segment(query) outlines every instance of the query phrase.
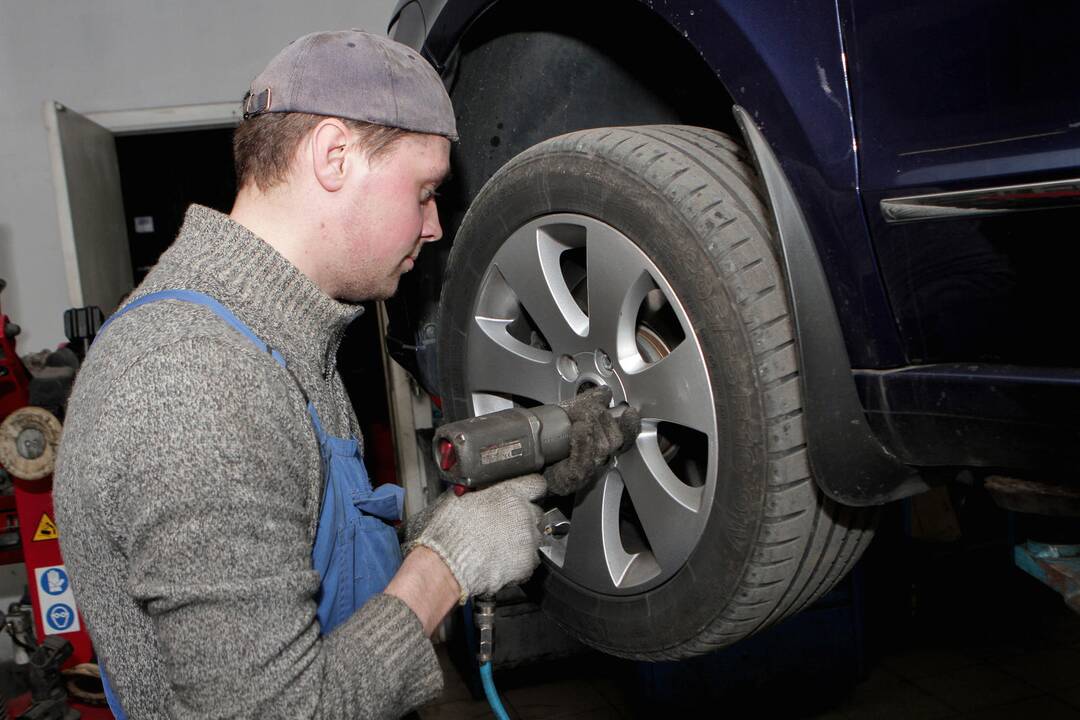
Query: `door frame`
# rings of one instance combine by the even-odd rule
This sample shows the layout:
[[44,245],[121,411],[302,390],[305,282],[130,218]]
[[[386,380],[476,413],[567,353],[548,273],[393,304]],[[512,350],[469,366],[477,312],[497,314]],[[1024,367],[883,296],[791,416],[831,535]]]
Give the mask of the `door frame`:
[[[234,126],[241,120],[242,110],[239,102],[195,104],[134,109],[78,113],[117,136],[205,129]],[[63,149],[55,113],[66,109],[62,102],[47,99],[43,104],[44,122],[47,134],[53,178],[61,253],[64,260],[69,302],[71,307],[82,307],[84,302],[76,240],[72,221],[71,206],[64,164]]]
[[82,115],[111,131],[116,135],[122,135],[218,128],[238,125],[243,115],[240,102],[211,103],[124,110],[91,112]]

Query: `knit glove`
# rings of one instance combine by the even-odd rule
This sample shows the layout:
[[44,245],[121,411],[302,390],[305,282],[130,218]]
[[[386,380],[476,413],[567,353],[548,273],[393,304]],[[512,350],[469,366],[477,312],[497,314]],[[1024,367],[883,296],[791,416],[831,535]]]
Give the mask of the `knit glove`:
[[570,455],[565,459],[545,469],[544,475],[549,491],[557,495],[570,495],[586,487],[595,480],[599,470],[605,466],[613,455],[630,448],[640,431],[641,426],[640,413],[630,405],[618,417],[614,417],[607,411],[612,398],[611,390],[604,385],[587,391],[561,405],[568,415],[571,422],[570,439]]
[[546,483],[540,475],[533,474],[504,481],[488,488],[458,497],[448,492],[436,502],[430,515],[410,542],[407,536],[406,552],[419,545],[431,549],[444,561],[461,587],[463,604],[470,596],[494,593],[506,585],[520,583],[528,579],[539,563],[538,549],[541,535],[538,526],[544,512],[534,502],[546,493]]
[[406,551],[414,546],[418,537],[427,525],[437,508],[449,497],[453,496],[454,492],[444,492],[435,500],[408,518],[404,525],[402,547]]

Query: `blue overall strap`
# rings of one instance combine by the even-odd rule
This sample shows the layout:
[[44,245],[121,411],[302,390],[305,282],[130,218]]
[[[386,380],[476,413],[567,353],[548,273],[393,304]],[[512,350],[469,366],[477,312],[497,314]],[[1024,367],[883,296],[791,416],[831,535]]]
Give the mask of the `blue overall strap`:
[[99,658],[99,671],[106,703],[113,715],[115,720],[128,720],[126,713],[123,710],[116,695],[109,682],[104,659]]
[[285,368],[286,364],[283,357],[277,350],[272,348],[260,338],[245,324],[241,321],[227,308],[210,296],[196,291],[180,289],[153,292],[139,298],[126,305],[109,317],[99,330],[96,337],[100,337],[111,324],[128,312],[143,305],[163,300],[176,300],[198,304],[207,307],[222,319],[247,338],[257,347],[271,355],[278,364]]

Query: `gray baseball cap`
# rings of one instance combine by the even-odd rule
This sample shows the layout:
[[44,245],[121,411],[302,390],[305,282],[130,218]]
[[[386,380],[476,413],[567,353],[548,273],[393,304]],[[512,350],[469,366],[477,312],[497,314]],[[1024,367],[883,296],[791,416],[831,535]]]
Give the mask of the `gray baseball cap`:
[[385,37],[358,30],[311,33],[295,40],[282,50],[253,81],[243,103],[244,119],[267,112],[299,112],[345,118],[423,133],[438,134],[456,142],[458,138],[451,101],[439,76],[432,66],[411,48]]

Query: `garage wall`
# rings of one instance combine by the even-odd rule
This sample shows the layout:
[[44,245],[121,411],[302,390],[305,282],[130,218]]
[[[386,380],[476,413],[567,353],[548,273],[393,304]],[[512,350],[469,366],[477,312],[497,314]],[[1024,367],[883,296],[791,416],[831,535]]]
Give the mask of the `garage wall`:
[[79,113],[239,101],[252,77],[289,41],[310,31],[354,27],[384,32],[395,0],[193,0],[96,0],[87,3],[74,0],[0,0],[0,276],[9,282],[0,300],[3,310],[24,328],[18,342],[22,354],[63,342],[62,312],[69,306],[65,270],[60,247],[49,153],[42,113],[44,100],[58,100]]

